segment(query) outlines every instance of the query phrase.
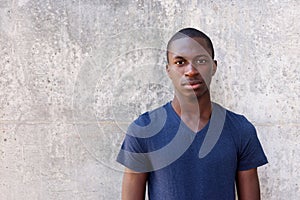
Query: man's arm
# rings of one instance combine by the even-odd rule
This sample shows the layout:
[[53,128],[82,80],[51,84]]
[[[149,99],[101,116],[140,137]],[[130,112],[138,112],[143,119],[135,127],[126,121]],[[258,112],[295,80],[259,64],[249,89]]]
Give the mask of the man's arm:
[[260,200],[260,192],[259,181],[257,172],[257,168],[253,168],[253,169],[242,171],[238,171],[237,174],[237,187],[238,199],[241,200]]
[[126,168],[124,172],[122,188],[122,200],[143,200],[145,199],[146,181],[147,183],[148,174],[146,173],[141,173],[135,172],[127,168]]

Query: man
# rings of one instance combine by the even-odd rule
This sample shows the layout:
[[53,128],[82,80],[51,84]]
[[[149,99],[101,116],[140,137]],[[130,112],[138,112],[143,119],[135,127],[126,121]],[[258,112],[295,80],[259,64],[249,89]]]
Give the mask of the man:
[[214,59],[214,51],[212,43],[208,36],[198,30],[191,28],[179,30],[168,42],[166,71],[174,87],[174,97],[172,101],[159,108],[141,115],[129,127],[117,160],[126,167],[123,178],[122,195],[122,200],[136,200],[145,199],[145,192],[147,183],[149,200],[208,200],[235,199],[235,185],[237,189],[238,198],[244,200],[260,200],[260,193],[257,167],[267,163],[267,159],[258,140],[254,126],[243,116],[232,112],[211,101],[209,88],[211,80],[217,69],[217,63]]

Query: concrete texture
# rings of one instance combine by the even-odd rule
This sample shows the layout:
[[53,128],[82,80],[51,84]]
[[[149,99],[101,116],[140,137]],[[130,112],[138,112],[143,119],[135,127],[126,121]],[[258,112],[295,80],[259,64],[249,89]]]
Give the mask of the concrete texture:
[[122,172],[123,168],[114,161],[128,124],[140,113],[158,106],[170,100],[172,96],[172,89],[164,71],[165,62],[165,45],[170,36],[178,29],[189,26],[198,28],[210,35],[214,43],[219,66],[212,85],[213,100],[232,110],[245,115],[256,125],[259,137],[269,160],[269,164],[259,169],[261,183],[262,199],[283,200],[300,200],[300,156],[299,119],[300,115],[299,96],[300,92],[299,69],[299,28],[300,8],[298,0],[279,1],[275,0],[257,1],[218,0],[214,1],[186,0],[87,1],[65,0],[50,1],[32,0],[0,0],[0,184],[0,199],[10,200],[17,199],[120,199]]

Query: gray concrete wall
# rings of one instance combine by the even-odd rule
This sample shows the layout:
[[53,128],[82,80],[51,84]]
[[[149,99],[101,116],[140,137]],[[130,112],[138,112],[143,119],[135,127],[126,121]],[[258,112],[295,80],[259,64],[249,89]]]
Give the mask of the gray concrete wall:
[[122,167],[114,161],[128,123],[140,113],[169,101],[172,96],[172,87],[164,72],[166,40],[178,29],[189,26],[199,28],[210,35],[215,46],[219,66],[212,85],[213,100],[236,112],[244,114],[256,125],[259,137],[269,160],[269,164],[259,169],[261,183],[262,199],[283,200],[287,199],[292,200],[300,199],[299,182],[300,178],[299,97],[300,92],[299,77],[299,1],[295,0],[276,1],[278,0],[252,1],[222,0],[213,1],[181,0],[92,1],[60,0],[55,1],[43,0],[0,0],[0,184],[0,199],[120,199]]

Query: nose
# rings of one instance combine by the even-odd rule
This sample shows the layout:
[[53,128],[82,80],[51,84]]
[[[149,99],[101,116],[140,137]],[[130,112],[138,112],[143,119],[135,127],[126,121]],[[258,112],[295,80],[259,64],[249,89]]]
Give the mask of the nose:
[[188,64],[186,67],[185,76],[190,77],[195,76],[199,74],[198,70],[192,65],[192,63]]

